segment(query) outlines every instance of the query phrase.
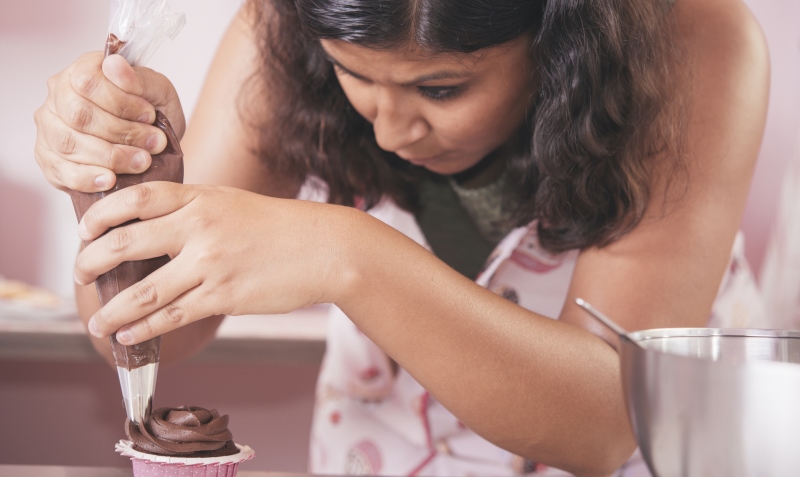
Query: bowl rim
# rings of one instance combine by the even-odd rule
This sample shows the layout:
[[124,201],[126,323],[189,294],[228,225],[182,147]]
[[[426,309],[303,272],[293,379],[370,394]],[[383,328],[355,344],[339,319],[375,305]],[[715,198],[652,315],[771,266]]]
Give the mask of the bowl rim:
[[800,339],[800,330],[751,329],[741,328],[658,328],[629,332],[628,337],[635,342],[641,342],[653,339],[688,337],[751,337]]

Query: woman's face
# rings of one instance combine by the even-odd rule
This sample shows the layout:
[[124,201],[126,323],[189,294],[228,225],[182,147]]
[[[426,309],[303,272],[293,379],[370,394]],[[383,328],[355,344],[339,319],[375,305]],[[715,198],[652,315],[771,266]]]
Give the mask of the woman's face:
[[447,175],[465,171],[510,139],[524,120],[533,90],[531,76],[532,69],[528,51],[529,39],[524,36],[500,46],[484,49],[472,54],[444,54],[435,56],[425,55],[414,49],[390,50],[376,50],[337,40],[321,40],[322,46],[334,65],[338,79],[349,101],[360,114],[372,123],[378,146],[406,160],[436,173]]

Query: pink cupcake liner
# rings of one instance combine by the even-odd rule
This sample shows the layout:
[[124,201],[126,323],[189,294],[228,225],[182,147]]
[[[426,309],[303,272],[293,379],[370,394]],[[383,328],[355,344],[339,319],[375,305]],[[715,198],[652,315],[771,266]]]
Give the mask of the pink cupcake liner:
[[227,456],[203,458],[186,458],[154,455],[141,452],[135,450],[131,441],[121,440],[115,447],[115,451],[132,459],[134,477],[235,477],[240,463],[254,457],[255,453],[250,447],[236,444],[239,453]]
[[166,464],[153,462],[137,459],[132,459],[134,477],[235,477],[239,464],[200,465]]

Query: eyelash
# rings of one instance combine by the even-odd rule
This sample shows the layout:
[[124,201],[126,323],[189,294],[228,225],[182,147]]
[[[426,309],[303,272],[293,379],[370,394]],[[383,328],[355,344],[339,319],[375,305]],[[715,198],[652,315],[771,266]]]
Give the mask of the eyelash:
[[[418,86],[418,92],[424,97],[436,101],[445,101],[457,97],[461,92],[461,88],[454,86],[437,87],[431,86]],[[350,76],[358,80],[363,82],[364,80],[352,75],[347,71],[334,64],[334,69],[338,75],[346,76]]]
[[446,87],[425,87],[419,86],[418,90],[421,95],[429,99],[436,101],[443,101],[452,99],[459,95],[462,89],[454,86]]

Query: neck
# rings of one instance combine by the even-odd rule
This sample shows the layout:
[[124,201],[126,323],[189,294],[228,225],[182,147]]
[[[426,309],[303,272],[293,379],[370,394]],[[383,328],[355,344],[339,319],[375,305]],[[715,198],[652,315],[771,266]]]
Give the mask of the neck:
[[525,134],[515,134],[512,138],[486,156],[479,163],[466,170],[450,176],[457,184],[463,188],[477,188],[485,186],[498,180],[505,170],[511,157],[520,150]]

